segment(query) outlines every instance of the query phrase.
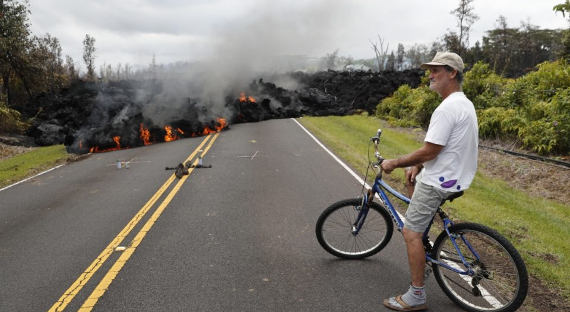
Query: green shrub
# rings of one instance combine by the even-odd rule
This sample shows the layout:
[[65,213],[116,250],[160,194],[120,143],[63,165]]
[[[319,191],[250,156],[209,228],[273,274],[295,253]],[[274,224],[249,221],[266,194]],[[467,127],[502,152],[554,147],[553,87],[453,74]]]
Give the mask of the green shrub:
[[[488,64],[477,62],[470,71],[465,74],[463,89],[467,97],[472,100],[477,110],[480,136],[484,138],[518,139],[523,143],[524,147],[542,154],[558,153],[568,154],[570,146],[570,67],[566,61],[561,60],[553,62],[546,62],[538,65],[537,70],[516,79],[504,78],[495,74]],[[425,129],[428,125],[433,111],[442,100],[426,86],[427,81],[424,75],[423,84],[414,90],[408,86],[402,86],[390,97],[384,99],[377,107],[376,115],[387,120],[392,124],[400,126],[420,126]]]
[[516,138],[521,127],[524,127],[525,121],[517,113],[514,109],[499,107],[491,107],[483,110],[478,110],[479,135],[483,138]]
[[20,133],[24,131],[27,126],[26,123],[21,121],[21,114],[17,111],[9,108],[0,102],[0,133]]
[[540,154],[548,154],[555,148],[557,144],[557,140],[553,123],[545,119],[533,121],[525,127],[520,129],[519,134],[525,147],[531,148],[532,149]]
[[393,125],[406,127],[417,126],[421,127],[425,129],[429,124],[432,112],[436,108],[440,101],[439,97],[436,93],[432,91],[426,86],[422,86],[412,90],[408,85],[403,85],[398,88],[391,97],[384,98],[377,107],[376,115],[389,121]]
[[427,129],[433,112],[441,102],[441,97],[435,92],[431,90],[427,86],[423,86],[413,90],[412,95],[411,103],[413,107],[413,117],[419,124],[423,129]]
[[466,73],[463,85],[463,90],[465,94],[473,103],[476,109],[482,109],[495,106],[505,106],[499,100],[504,93],[507,85],[509,84],[511,80],[506,78],[501,77],[493,72],[489,65],[479,61],[474,65],[470,71]]
[[566,88],[557,92],[551,101],[551,118],[557,139],[557,146],[555,152],[562,153],[568,153],[570,150],[570,88]]
[[559,91],[570,87],[570,65],[562,60],[542,63],[537,65],[538,70],[516,79],[514,83],[509,86],[508,90],[506,90],[505,95],[507,101],[511,107],[517,107],[527,109],[539,101],[549,101]]

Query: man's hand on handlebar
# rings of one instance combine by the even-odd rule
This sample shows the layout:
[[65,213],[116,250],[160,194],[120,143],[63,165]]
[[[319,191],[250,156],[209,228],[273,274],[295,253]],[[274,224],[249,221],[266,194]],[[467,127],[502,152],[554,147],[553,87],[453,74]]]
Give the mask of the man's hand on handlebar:
[[381,164],[382,169],[388,174],[390,174],[394,169],[398,167],[398,160],[396,159],[385,159]]

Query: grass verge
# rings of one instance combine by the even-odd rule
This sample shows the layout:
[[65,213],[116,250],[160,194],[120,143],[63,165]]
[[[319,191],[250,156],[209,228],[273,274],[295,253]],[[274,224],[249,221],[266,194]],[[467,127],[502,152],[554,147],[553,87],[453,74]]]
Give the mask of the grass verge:
[[53,145],[55,146],[42,147],[36,148],[28,152],[14,156],[4,160],[0,161],[0,187],[14,183],[24,178],[52,167],[57,164],[67,160],[69,156],[66,151],[65,147],[62,145]]
[[[454,219],[480,223],[495,229],[508,238],[522,255],[530,273],[538,278],[549,286],[556,286],[566,299],[570,298],[570,246],[566,240],[570,235],[570,206],[548,200],[532,197],[508,185],[505,181],[490,178],[478,173],[469,189],[463,197],[453,202],[452,207],[446,208]],[[409,153],[422,145],[413,130],[393,128],[386,123],[373,117],[355,115],[340,117],[305,117],[298,120],[340,157],[359,173],[363,175],[368,163],[367,152],[368,140],[381,127],[383,131],[380,146],[380,152],[386,159]],[[393,174],[385,176],[390,184],[398,190],[403,191],[403,170],[395,170]]]

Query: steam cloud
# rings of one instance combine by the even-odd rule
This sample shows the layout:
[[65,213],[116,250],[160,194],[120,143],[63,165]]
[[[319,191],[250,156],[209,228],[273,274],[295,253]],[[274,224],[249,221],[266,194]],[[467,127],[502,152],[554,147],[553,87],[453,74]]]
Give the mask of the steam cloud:
[[[321,0],[294,6],[282,3],[257,0],[249,2],[250,9],[247,14],[231,22],[223,21],[225,26],[212,34],[213,43],[206,52],[209,57],[198,62],[162,65],[151,71],[149,76],[137,81],[125,81],[101,84],[88,83],[70,91],[70,97],[61,97],[55,106],[62,107],[87,105],[88,109],[74,111],[63,119],[56,112],[45,115],[42,122],[36,127],[36,140],[40,144],[54,144],[62,134],[71,150],[83,152],[91,146],[111,147],[115,145],[113,137],[120,136],[122,146],[138,146],[142,143],[139,134],[139,127],[148,128],[158,142],[165,125],[177,126],[189,133],[198,133],[207,126],[210,130],[219,116],[230,122],[237,117],[239,121],[258,121],[276,116],[285,117],[297,116],[308,108],[303,105],[311,103],[330,105],[319,108],[321,115],[333,111],[338,113],[352,109],[356,101],[375,102],[364,97],[368,92],[376,99],[380,94],[375,91],[351,90],[346,93],[350,98],[350,106],[339,108],[344,103],[341,99],[312,88],[305,90],[299,79],[303,79],[303,75],[294,74],[289,76],[282,73],[312,67],[315,71],[317,62],[308,55],[322,55],[330,50],[331,44],[348,16],[350,2],[338,0]],[[263,101],[243,108],[236,100],[241,91]],[[80,101],[74,100],[73,92],[84,99]],[[274,83],[259,83],[260,78]]]
[[[213,44],[210,48],[209,57],[199,63],[194,63],[192,67],[180,75],[169,73],[161,77],[164,87],[161,93],[154,96],[152,102],[145,106],[145,117],[151,118],[155,124],[162,124],[175,116],[185,104],[185,98],[196,98],[202,106],[207,108],[208,114],[226,117],[230,114],[225,106],[227,96],[237,96],[242,91],[247,92],[249,84],[255,79],[265,76],[270,77],[276,74],[305,68],[307,58],[302,56],[322,54],[326,52],[324,46],[329,45],[349,9],[350,2],[335,0],[312,1],[302,6],[292,6],[281,2],[257,1],[250,2],[247,14],[229,23],[225,23],[223,28],[214,33]],[[273,82],[289,89],[297,89],[296,81],[281,76]],[[205,120],[213,116],[199,116]]]

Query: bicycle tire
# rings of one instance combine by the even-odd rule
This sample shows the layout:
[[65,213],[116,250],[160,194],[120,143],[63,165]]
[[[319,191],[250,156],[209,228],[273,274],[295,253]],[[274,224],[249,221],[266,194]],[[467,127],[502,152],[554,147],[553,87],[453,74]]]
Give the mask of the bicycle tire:
[[[523,260],[518,252],[511,243],[497,232],[483,225],[472,223],[460,223],[449,228],[450,233],[456,237],[456,242],[467,261],[473,263],[476,272],[474,276],[461,275],[438,265],[433,265],[433,271],[437,282],[448,297],[454,302],[467,311],[476,312],[482,311],[505,312],[514,311],[520,307],[525,299],[528,291],[528,274]],[[435,241],[432,251],[432,257],[437,260],[445,262],[456,268],[465,269],[463,264],[447,233],[443,231]],[[480,261],[477,261],[462,239],[466,239],[480,257]],[[472,286],[475,280],[476,287]]]
[[[352,227],[358,215],[358,209],[362,202],[361,198],[350,199],[342,200],[331,205],[322,212],[316,223],[316,233],[317,239],[320,244],[326,251],[335,256],[346,259],[361,259],[372,256],[384,248],[391,239],[393,232],[393,224],[388,212],[380,204],[373,202],[369,203],[369,211],[364,224],[359,233],[355,235],[352,232]],[[338,239],[340,243],[335,242]]]

